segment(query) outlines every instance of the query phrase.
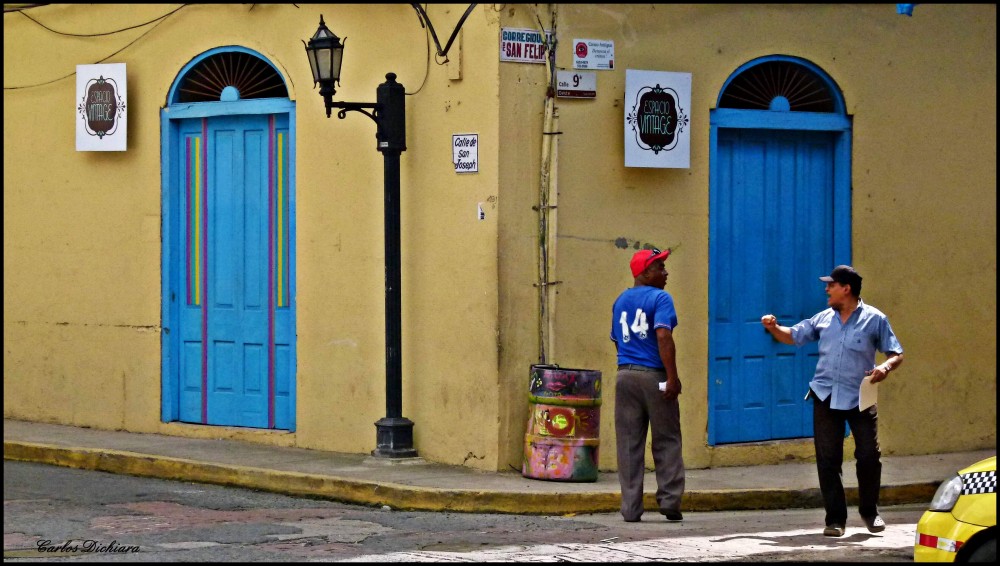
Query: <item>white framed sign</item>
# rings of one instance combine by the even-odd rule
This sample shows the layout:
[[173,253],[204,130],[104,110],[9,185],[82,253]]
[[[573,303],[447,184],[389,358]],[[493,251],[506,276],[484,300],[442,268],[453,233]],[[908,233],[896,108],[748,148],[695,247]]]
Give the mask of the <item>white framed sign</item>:
[[574,39],[573,47],[573,69],[614,70],[614,42],[610,40],[578,39]]
[[453,147],[453,162],[456,173],[478,173],[478,134],[453,134],[452,149]]
[[624,118],[625,167],[675,168],[690,168],[690,129],[691,73],[635,70],[626,69],[626,78]]
[[596,72],[557,70],[557,83],[556,96],[562,98],[596,98],[596,89],[597,83]]
[[113,64],[77,65],[75,110],[76,132],[76,151],[125,151],[127,147],[127,100],[126,63],[114,63]]
[[547,42],[551,40],[552,30],[544,30],[544,37],[539,30],[528,28],[501,28],[500,62],[518,62],[546,64]]

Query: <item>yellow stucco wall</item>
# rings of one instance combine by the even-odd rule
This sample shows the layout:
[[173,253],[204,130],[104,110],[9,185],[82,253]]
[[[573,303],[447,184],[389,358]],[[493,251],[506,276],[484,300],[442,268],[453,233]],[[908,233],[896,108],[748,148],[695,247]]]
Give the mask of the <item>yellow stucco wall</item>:
[[[386,72],[395,72],[407,93],[408,149],[402,156],[403,414],[414,421],[415,448],[426,459],[487,469],[520,468],[529,366],[538,361],[537,212],[545,66],[498,61],[499,28],[550,25],[549,5],[478,5],[463,26],[460,63],[454,46],[448,66],[428,61],[426,34],[409,5],[188,5],[158,25],[96,38],[54,36],[15,12],[4,15],[4,415],[9,418],[192,436],[225,436],[326,450],[365,453],[374,448],[374,421],[384,416],[382,157],[374,149],[374,123],[357,113],[326,120],[300,41],[313,35],[322,12],[331,30],[347,39],[339,100],[372,102]],[[798,55],[824,69],[840,85],[852,117],[852,261],[865,278],[864,300],[887,312],[906,351],[906,364],[881,388],[882,446],[887,453],[916,454],[995,446],[996,116],[995,5],[917,5],[913,17],[899,16],[892,5],[559,5],[557,66],[571,69],[573,38],[614,40],[616,71],[599,71],[597,100],[559,100],[558,188],[553,355],[549,362],[604,372],[601,468],[614,469],[614,347],[607,337],[611,302],[631,281],[625,265],[633,250],[615,245],[621,240],[672,248],[669,286],[681,319],[677,339],[686,462],[690,468],[810,457],[811,441],[794,441],[713,448],[707,446],[709,115],[723,82],[743,63],[768,54]],[[161,371],[160,110],[179,70],[199,54],[223,45],[241,45],[261,53],[283,72],[296,107],[297,432],[288,434],[160,422]],[[624,69],[692,72],[691,168],[675,170],[630,169],[623,166]],[[108,61],[128,64],[129,149],[119,154],[74,151],[74,78],[22,89],[67,75],[79,64],[96,62],[137,40]],[[173,10],[178,5],[48,5],[28,13],[60,32],[97,33],[145,22]],[[457,176],[451,166],[451,134],[479,133],[480,173]],[[428,11],[443,44],[468,5],[429,5]],[[485,203],[486,220],[475,218],[477,203]]]
[[[493,469],[497,468],[496,213],[478,221],[475,207],[496,198],[497,62],[493,47],[498,17],[490,7],[480,7],[469,16],[447,66],[436,64],[427,35],[410,5],[244,5],[188,5],[158,25],[86,40],[51,34],[18,13],[4,14],[5,313],[4,412],[6,417],[106,428],[189,435],[227,436],[334,451],[367,452],[375,448],[374,422],[385,415],[383,241],[383,158],[375,149],[375,124],[358,113],[326,119],[301,43],[315,32],[321,12],[334,32],[347,39],[339,100],[374,102],[376,88],[390,70],[413,96],[407,96],[408,150],[401,157],[403,414],[415,422],[415,446],[426,459]],[[161,248],[160,110],[181,67],[203,52],[224,45],[240,45],[266,56],[285,76],[291,99],[296,100],[297,300],[297,430],[293,435],[160,423]],[[73,73],[76,65],[100,61],[145,32],[150,32],[107,62],[127,63],[129,104],[129,151],[118,153],[75,152],[73,119],[76,80],[71,77],[43,86],[15,90]],[[99,33],[148,21],[174,10],[177,5],[49,5],[28,14],[60,32]],[[451,165],[451,134],[477,132],[482,140],[480,174],[456,176]],[[433,4],[427,11],[442,42],[447,40],[467,6]]]
[[[616,467],[613,420],[615,349],[608,336],[610,306],[619,292],[632,283],[626,265],[634,249],[616,247],[616,241],[671,247],[668,290],[674,295],[681,323],[675,333],[683,391],[681,403],[685,461],[692,468],[812,457],[811,440],[709,447],[707,390],[708,324],[709,117],[724,82],[739,66],[762,55],[781,54],[802,57],[824,69],[840,85],[853,119],[852,261],[865,278],[864,300],[886,311],[906,351],[906,365],[882,387],[880,440],[886,453],[915,454],[995,446],[996,137],[995,6],[917,5],[913,17],[897,15],[893,5],[559,5],[557,67],[572,70],[572,41],[578,38],[613,40],[616,71],[597,71],[598,92],[596,100],[559,100],[558,239],[554,252],[559,293],[555,308],[555,356],[548,361],[567,367],[600,369],[605,377],[600,464],[605,470]],[[534,290],[537,216],[518,201],[536,202],[545,77],[540,66],[505,63],[501,67],[501,113],[504,117],[501,186],[509,216],[501,228],[501,330],[505,337],[501,371],[511,403],[502,414],[511,428],[505,452],[510,463],[518,460],[523,441],[515,432],[528,413],[523,397],[529,365],[537,361],[537,300]],[[690,169],[640,169],[623,167],[624,69],[692,72]],[[551,12],[543,6],[507,5],[503,26],[526,27],[550,26]]]

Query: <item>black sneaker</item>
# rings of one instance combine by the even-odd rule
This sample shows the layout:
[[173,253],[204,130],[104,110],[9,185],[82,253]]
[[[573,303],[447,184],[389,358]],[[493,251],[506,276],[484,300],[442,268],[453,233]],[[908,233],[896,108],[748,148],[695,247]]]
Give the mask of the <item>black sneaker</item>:
[[872,533],[876,533],[884,531],[886,527],[886,525],[884,521],[878,514],[873,517],[862,517],[868,530]]
[[683,516],[681,512],[676,510],[661,510],[660,512],[665,516],[668,521],[683,521]]

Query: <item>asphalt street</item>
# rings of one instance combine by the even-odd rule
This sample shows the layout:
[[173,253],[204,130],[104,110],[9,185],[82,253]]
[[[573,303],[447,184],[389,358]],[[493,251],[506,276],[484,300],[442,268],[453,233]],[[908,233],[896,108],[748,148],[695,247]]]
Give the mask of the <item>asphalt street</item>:
[[657,514],[647,512],[641,523],[624,523],[617,513],[571,514],[560,516],[406,511],[352,505],[228,487],[138,477],[28,463],[4,461],[4,558],[8,560],[140,561],[359,561],[363,562],[578,561],[797,561],[912,562],[913,532],[924,506],[908,505],[882,508],[889,527],[884,533],[870,534],[853,516],[843,539],[822,537],[822,509],[685,513],[684,521],[670,524]]

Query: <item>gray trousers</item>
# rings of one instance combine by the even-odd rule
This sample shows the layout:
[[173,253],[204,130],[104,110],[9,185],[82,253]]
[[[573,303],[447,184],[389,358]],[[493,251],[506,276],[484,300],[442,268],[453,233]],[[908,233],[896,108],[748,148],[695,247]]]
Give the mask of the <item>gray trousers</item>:
[[621,514],[625,520],[637,520],[643,513],[643,484],[645,468],[645,452],[647,429],[652,428],[652,451],[657,485],[656,499],[661,512],[679,510],[685,483],[685,471],[683,462],[679,408],[678,400],[666,401],[658,388],[658,382],[667,380],[665,371],[618,369],[616,382],[615,415],[618,473],[621,490]]

